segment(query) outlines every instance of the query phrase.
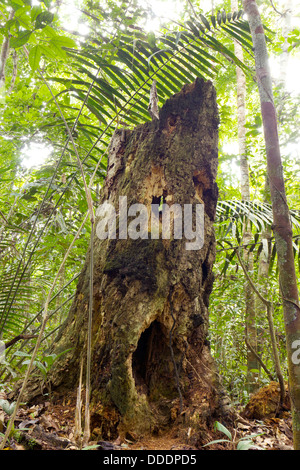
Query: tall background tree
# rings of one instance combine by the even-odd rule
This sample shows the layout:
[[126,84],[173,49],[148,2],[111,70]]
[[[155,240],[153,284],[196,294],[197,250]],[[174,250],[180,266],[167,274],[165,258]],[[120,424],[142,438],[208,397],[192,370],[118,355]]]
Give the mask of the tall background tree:
[[295,449],[300,449],[300,387],[299,366],[292,359],[295,348],[298,344],[300,332],[300,312],[298,290],[293,250],[292,229],[290,214],[285,192],[285,187],[278,134],[276,110],[274,103],[271,78],[268,61],[268,56],[263,26],[255,0],[244,0],[244,7],[247,14],[254,45],[255,53],[256,74],[259,90],[266,148],[268,175],[273,213],[273,229],[277,251],[279,272],[279,281],[284,313],[289,374],[289,384],[293,411],[294,441]]

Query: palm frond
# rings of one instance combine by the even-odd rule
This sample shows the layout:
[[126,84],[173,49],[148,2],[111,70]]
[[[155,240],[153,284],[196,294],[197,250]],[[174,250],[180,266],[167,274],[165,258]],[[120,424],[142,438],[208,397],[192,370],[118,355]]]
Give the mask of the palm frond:
[[[250,252],[256,252],[256,260],[260,255],[263,249],[266,257],[269,261],[269,272],[273,269],[276,258],[276,249],[274,237],[271,235],[273,219],[272,212],[272,208],[270,204],[257,201],[247,201],[232,200],[228,201],[219,201],[217,205],[216,214],[216,233],[218,250],[227,252],[222,269],[222,274],[225,275],[229,265],[235,263],[235,250],[241,246]],[[291,221],[295,232],[293,239],[293,245],[294,257],[297,261],[300,269],[300,210],[290,210]],[[245,225],[249,225],[253,235],[252,240],[245,245],[243,241],[243,233]],[[265,234],[267,231],[268,234],[267,239]]]
[[[73,68],[79,72],[70,78],[50,77],[48,79],[63,84],[66,88],[60,91],[57,96],[63,92],[69,93],[83,103],[89,87],[93,84],[92,90],[89,95],[86,105],[89,110],[100,122],[100,131],[115,122],[116,118],[126,126],[134,126],[150,119],[147,108],[149,92],[153,79],[157,79],[158,100],[162,103],[173,94],[179,91],[185,83],[193,81],[197,77],[201,77],[213,79],[223,62],[217,57],[220,54],[243,69],[247,74],[251,73],[250,69],[238,59],[230,48],[225,45],[223,38],[217,39],[216,34],[227,35],[232,40],[238,40],[251,54],[252,42],[251,36],[247,22],[241,19],[242,15],[241,11],[234,15],[222,14],[209,20],[202,15],[198,18],[191,18],[186,23],[181,31],[170,31],[149,41],[147,34],[130,30],[123,33],[115,46],[115,54],[106,59],[106,50],[102,51],[100,46],[96,48],[89,45],[84,49],[76,51],[69,49],[68,54],[73,60]],[[95,73],[99,69],[101,77]]]

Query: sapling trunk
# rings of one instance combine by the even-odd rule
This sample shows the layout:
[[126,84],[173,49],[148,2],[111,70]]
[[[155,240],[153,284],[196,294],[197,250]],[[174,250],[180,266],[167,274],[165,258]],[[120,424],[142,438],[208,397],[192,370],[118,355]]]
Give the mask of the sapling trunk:
[[300,368],[296,361],[292,360],[294,350],[300,339],[300,315],[299,300],[292,242],[292,229],[289,210],[285,192],[285,187],[278,135],[277,120],[273,97],[271,77],[269,67],[267,50],[264,30],[255,0],[243,0],[244,9],[247,14],[253,42],[255,56],[256,72],[260,98],[267,159],[267,170],[270,187],[271,200],[273,213],[273,226],[278,262],[280,291],[282,296],[287,348],[287,353],[289,376],[289,383],[293,414],[294,448],[300,451]]

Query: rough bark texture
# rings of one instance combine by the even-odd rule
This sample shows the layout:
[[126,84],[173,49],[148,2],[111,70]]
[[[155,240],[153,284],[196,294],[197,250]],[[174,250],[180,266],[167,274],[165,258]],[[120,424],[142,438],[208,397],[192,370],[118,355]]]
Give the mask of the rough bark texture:
[[[94,237],[94,286],[92,364],[92,432],[96,428],[103,438],[110,439],[128,430],[140,434],[151,432],[180,420],[198,436],[221,413],[224,400],[207,342],[209,297],[213,282],[212,268],[215,256],[215,241],[213,225],[218,193],[216,182],[218,137],[218,116],[214,86],[199,79],[188,85],[166,102],[160,112],[160,117],[133,130],[117,130],[110,145],[107,177],[101,196],[101,203],[107,201],[119,210],[119,196],[127,196],[127,205],[142,203],[150,209],[151,203],[159,203],[161,196],[167,204],[205,204],[205,228],[204,245],[199,251],[186,250],[186,240],[130,239],[101,240]],[[89,288],[89,253],[78,283],[76,297],[65,325],[58,336],[56,352],[72,347],[71,351],[63,356],[51,375],[52,388],[62,393],[77,386],[80,358],[85,354]],[[39,388],[32,382],[27,394],[30,398],[39,393]]]

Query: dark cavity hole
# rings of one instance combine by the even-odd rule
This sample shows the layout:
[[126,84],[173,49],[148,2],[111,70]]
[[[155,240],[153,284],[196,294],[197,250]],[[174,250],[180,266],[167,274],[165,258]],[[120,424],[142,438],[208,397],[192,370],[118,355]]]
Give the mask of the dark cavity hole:
[[151,384],[151,380],[153,373],[156,369],[158,363],[162,361],[163,354],[167,348],[166,345],[166,338],[162,330],[162,326],[156,319],[141,335],[137,345],[137,347],[132,356],[132,369],[133,375],[137,389],[138,389],[144,393],[150,393]]
[[207,279],[208,273],[208,267],[206,261],[202,264],[202,283],[203,285],[206,279]]
[[166,204],[166,193],[164,190],[163,195],[159,196],[153,196],[152,199],[152,204],[158,204],[159,206],[159,221],[162,222],[162,204]]
[[168,123],[170,127],[174,127],[176,125],[177,117],[178,116],[173,116],[175,115],[171,116],[168,119]]
[[163,194],[160,196],[153,196],[152,199],[152,204],[156,204],[161,205],[166,203],[166,191],[163,191]]

